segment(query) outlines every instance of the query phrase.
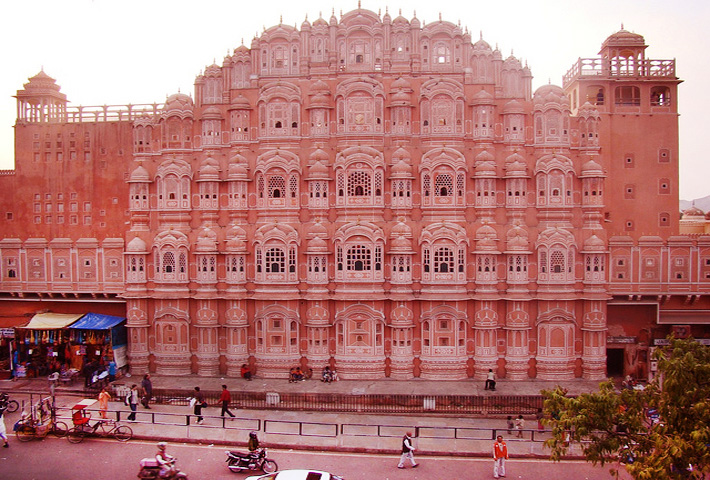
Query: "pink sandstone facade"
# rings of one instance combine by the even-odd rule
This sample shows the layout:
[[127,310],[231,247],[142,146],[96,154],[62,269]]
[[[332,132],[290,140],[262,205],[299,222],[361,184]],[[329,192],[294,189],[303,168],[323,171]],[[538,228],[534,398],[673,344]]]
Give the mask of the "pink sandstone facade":
[[672,331],[710,337],[710,235],[679,235],[677,79],[674,60],[647,59],[644,37],[622,30],[605,39],[598,57],[579,59],[564,77],[562,87],[547,84],[533,92],[529,68],[446,20],[429,23],[358,9],[340,16],[303,23],[300,29],[281,24],[270,28],[197,76],[194,97],[177,93],[161,104],[73,108],[52,78],[41,71],[17,92],[16,169],[0,174],[2,218],[0,305],[8,316],[37,311],[116,313],[120,309],[128,319],[130,364],[134,372],[238,376],[241,364],[250,363],[260,376],[285,378],[290,367],[298,363],[318,371],[328,363],[345,379],[481,379],[490,368],[506,379],[599,379],[615,374],[647,375],[649,348]]

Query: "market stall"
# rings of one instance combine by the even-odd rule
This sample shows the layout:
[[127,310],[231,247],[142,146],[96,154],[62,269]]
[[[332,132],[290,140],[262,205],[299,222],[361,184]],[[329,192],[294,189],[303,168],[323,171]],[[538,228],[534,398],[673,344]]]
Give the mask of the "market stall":
[[111,361],[115,361],[115,368],[120,369],[127,366],[127,331],[125,318],[94,313],[87,313],[82,318],[68,326],[70,343],[75,346],[83,346],[87,359],[97,361],[102,365],[109,365]]
[[40,313],[33,316],[27,325],[15,329],[17,352],[17,362],[15,366],[15,376],[20,377],[37,377],[46,376],[53,372],[57,372],[69,367],[70,357],[68,332],[65,328],[83,316],[83,314]]

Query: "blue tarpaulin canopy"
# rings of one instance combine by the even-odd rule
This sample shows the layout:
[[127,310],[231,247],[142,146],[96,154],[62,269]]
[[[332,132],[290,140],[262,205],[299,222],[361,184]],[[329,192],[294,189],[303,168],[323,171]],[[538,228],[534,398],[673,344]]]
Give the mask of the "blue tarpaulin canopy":
[[88,330],[110,330],[111,336],[111,343],[118,368],[126,365],[127,361],[126,355],[127,339],[126,318],[93,313],[88,313],[72,324],[68,326],[69,329]]
[[88,313],[72,324],[67,328],[76,329],[105,330],[110,329],[126,320],[126,318],[93,313]]

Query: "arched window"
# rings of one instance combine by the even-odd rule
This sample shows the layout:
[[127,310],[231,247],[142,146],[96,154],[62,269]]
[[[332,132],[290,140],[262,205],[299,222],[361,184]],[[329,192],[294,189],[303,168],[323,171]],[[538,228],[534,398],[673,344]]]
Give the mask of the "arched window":
[[265,257],[266,273],[283,273],[286,271],[285,262],[285,254],[281,248],[268,248],[265,253]]

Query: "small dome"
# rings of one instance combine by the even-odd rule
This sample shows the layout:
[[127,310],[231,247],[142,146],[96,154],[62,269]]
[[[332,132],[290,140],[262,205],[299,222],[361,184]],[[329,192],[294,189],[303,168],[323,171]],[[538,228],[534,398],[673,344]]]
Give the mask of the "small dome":
[[396,25],[409,25],[409,21],[404,17],[401,14],[401,10],[399,14],[393,21],[393,24]]
[[182,111],[192,111],[194,107],[194,103],[191,97],[185,94],[181,93],[177,93],[169,96],[165,102],[164,110],[167,111],[177,110]]
[[217,161],[210,157],[206,157],[202,162],[199,169],[199,181],[215,181],[219,180],[219,165]]
[[326,253],[328,252],[328,243],[323,239],[319,236],[316,236],[308,242],[307,253],[313,254]]
[[330,93],[330,89],[327,83],[319,79],[312,84],[310,88],[310,93]]
[[502,113],[505,114],[525,114],[524,106],[517,100],[513,99],[504,105]]
[[200,233],[197,240],[196,245],[196,251],[204,253],[213,253],[217,252],[217,236],[215,232],[208,228],[204,228]]
[[230,109],[250,110],[251,106],[248,100],[240,93],[236,98],[232,101]]
[[503,68],[505,70],[522,70],[522,65],[518,59],[512,55],[511,55],[504,61]]
[[606,246],[603,240],[594,234],[584,241],[583,251],[604,251]]
[[475,166],[474,176],[496,176],[496,167],[494,162],[477,162]]
[[246,243],[243,239],[236,237],[228,239],[225,243],[225,247],[228,252],[235,253],[241,253],[246,251]]
[[563,105],[569,105],[569,100],[561,87],[554,85],[544,85],[536,90],[533,97],[534,104],[556,103]]
[[392,238],[400,236],[407,238],[412,238],[412,231],[410,226],[401,220],[395,225],[394,225],[390,233],[390,237]]
[[581,173],[580,177],[598,177],[605,176],[602,167],[596,162],[592,158],[582,166]]
[[[506,168],[506,177],[514,177],[518,178],[527,176],[527,171],[526,166],[524,162],[518,160],[514,160],[513,162],[509,164]],[[510,156],[513,157],[513,155]]]
[[392,178],[413,178],[412,173],[412,168],[410,164],[406,162],[401,158],[392,168],[391,173]]
[[510,251],[528,251],[529,247],[527,232],[521,227],[516,225],[508,231],[507,236],[507,243],[506,248]]
[[475,51],[479,51],[492,52],[491,46],[485,41],[483,39],[482,33],[481,31],[480,39],[476,42],[473,45],[473,50]]
[[205,119],[220,119],[222,118],[222,114],[219,108],[215,106],[210,106],[203,111],[202,118]]
[[411,160],[411,156],[410,152],[406,149],[402,147],[397,148],[394,152],[393,151],[392,158],[393,162],[402,160],[407,161]]
[[491,226],[487,224],[483,224],[476,232],[476,238],[477,240],[485,238],[489,238],[494,239],[497,237],[497,233],[495,229]]
[[390,316],[393,321],[399,323],[409,323],[413,322],[414,318],[414,314],[412,310],[406,306],[406,304],[402,302],[398,306],[391,310]]
[[321,149],[322,148],[318,148],[310,155],[309,160],[312,161],[318,161],[323,162],[327,164],[329,160],[329,158],[328,153]]
[[228,178],[231,180],[241,180],[243,181],[248,180],[248,163],[246,158],[242,154],[236,153],[230,160],[228,167]]
[[145,242],[139,237],[135,237],[127,244],[126,251],[129,253],[143,253],[143,254],[147,253],[147,246]]
[[494,104],[494,98],[492,94],[483,89],[482,89],[473,96],[470,103],[473,105],[477,105]]
[[322,16],[318,16],[320,17],[313,22],[313,27],[319,26],[323,27],[323,26],[327,27],[328,26],[328,22],[323,19]]
[[626,30],[622,28],[622,29],[608,37],[602,44],[602,49],[611,46],[636,46],[645,47],[645,40],[642,35],[630,32]]
[[[23,85],[24,89],[34,94],[45,93],[53,93],[55,94],[60,91],[60,86],[56,84],[56,80],[48,75],[42,70],[34,76],[29,78],[29,82]],[[58,94],[63,97],[64,97],[64,94]]]
[[497,233],[495,229],[489,225],[483,225],[477,230],[475,238],[476,240],[476,247],[477,251],[486,251],[491,252],[497,250]]
[[491,153],[486,150],[483,151],[476,155],[475,160],[476,163],[483,162],[493,162],[495,161],[495,157]]
[[307,227],[307,231],[306,233],[307,237],[312,238],[318,236],[324,238],[328,238],[327,228],[320,221]]
[[130,178],[128,183],[150,183],[151,181],[150,175],[146,168],[141,165],[139,165],[131,174]]
[[322,161],[317,161],[311,165],[309,169],[309,174],[307,180],[311,180],[324,179],[324,180],[329,179],[329,172],[328,167],[324,165]]
[[242,44],[234,50],[234,53],[237,54],[237,53],[244,54],[249,54],[250,52],[249,48]]
[[403,236],[399,236],[391,240],[390,245],[390,252],[394,253],[398,253],[409,252],[412,250],[411,240],[408,239]]
[[510,155],[506,158],[506,163],[509,163],[507,164],[518,162],[523,163],[525,162],[525,158],[516,151]]

